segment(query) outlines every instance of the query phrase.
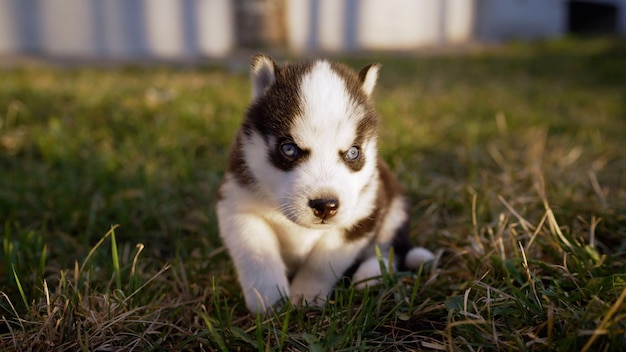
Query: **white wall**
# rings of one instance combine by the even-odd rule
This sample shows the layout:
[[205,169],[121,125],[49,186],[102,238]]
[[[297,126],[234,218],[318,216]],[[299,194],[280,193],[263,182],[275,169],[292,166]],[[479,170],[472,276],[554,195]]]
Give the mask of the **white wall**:
[[[0,0],[0,54],[31,54],[60,57],[97,58],[169,58],[182,59],[228,55],[236,48],[234,6],[232,0]],[[286,0],[285,19],[288,49],[297,51],[411,50],[424,47],[463,43],[470,41],[502,41],[514,39],[542,39],[564,35],[567,30],[567,0]],[[626,0],[588,0],[618,6],[621,33],[626,34]]]
[[[499,42],[509,40],[526,40],[551,38],[565,35],[568,30],[568,0],[292,0],[287,3],[288,46],[296,51],[333,51],[362,49],[371,50],[405,50],[433,46],[463,43],[474,41]],[[626,0],[587,0],[593,2],[611,4],[618,7],[620,32],[626,35]]]
[[202,56],[220,56],[228,54],[235,45],[232,2],[228,0],[27,0],[0,0],[0,53],[33,53],[59,57],[96,58],[132,58],[143,57],[166,58],[184,58]]
[[420,1],[400,0],[379,1],[375,0],[363,0],[359,15],[359,42],[362,47],[369,49],[409,49],[419,47],[462,42],[471,39],[473,24],[473,1],[463,0],[424,0]]
[[342,0],[292,0],[287,3],[287,37],[290,48],[298,51],[315,50],[330,51],[362,49],[404,50],[449,43],[457,43],[469,40],[472,36],[475,0]]

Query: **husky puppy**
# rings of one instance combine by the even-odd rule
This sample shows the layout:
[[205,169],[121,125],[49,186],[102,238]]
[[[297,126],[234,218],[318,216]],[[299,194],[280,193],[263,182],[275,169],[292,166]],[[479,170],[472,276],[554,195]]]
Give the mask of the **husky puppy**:
[[433,258],[432,253],[422,248],[413,248],[409,240],[409,218],[406,204],[395,178],[377,155],[378,118],[370,98],[377,80],[380,65],[374,64],[364,68],[357,74],[345,66],[322,60],[306,63],[279,66],[268,55],[253,56],[251,68],[252,100],[242,125],[235,138],[229,157],[229,164],[219,191],[217,206],[220,235],[233,260],[248,309],[253,312],[264,312],[283,297],[287,297],[294,303],[324,304],[337,281],[351,268],[354,281],[366,284],[365,280],[382,274],[375,252],[376,245],[380,248],[386,262],[389,250],[393,246],[397,263],[391,263],[400,269],[415,269],[422,263]]

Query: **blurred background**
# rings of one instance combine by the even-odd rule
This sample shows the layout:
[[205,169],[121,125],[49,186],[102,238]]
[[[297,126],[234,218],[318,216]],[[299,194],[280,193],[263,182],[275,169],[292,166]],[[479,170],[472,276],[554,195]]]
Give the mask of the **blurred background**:
[[576,34],[626,34],[626,0],[384,0],[65,0],[61,1],[39,0],[0,0],[0,57],[40,57],[54,59],[141,60],[145,59],[190,60],[225,57],[246,49],[282,50],[298,54],[315,53],[371,51],[375,50],[404,51],[428,48],[456,47],[479,43],[494,43],[512,40],[546,39]]

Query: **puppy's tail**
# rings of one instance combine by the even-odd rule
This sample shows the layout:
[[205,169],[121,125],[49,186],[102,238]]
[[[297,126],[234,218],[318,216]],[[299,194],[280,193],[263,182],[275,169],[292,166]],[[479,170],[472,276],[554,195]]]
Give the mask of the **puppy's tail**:
[[422,265],[427,262],[432,261],[436,256],[429,250],[422,247],[414,247],[406,253],[403,264],[409,269],[412,270],[417,270]]

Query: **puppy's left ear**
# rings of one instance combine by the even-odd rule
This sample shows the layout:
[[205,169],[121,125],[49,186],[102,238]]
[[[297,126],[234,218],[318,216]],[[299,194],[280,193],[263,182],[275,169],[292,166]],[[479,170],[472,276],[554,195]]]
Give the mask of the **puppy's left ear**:
[[276,64],[272,58],[263,54],[257,54],[252,58],[251,69],[252,97],[254,101],[260,96],[264,94],[266,90],[274,84],[275,78]]
[[379,69],[380,71],[381,64],[375,63],[377,64],[372,64],[365,67],[359,72],[359,79],[361,82],[363,91],[365,92],[367,96],[371,96],[372,93],[377,81],[378,75]]

